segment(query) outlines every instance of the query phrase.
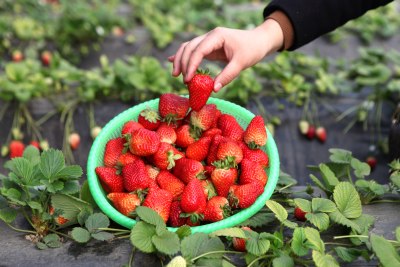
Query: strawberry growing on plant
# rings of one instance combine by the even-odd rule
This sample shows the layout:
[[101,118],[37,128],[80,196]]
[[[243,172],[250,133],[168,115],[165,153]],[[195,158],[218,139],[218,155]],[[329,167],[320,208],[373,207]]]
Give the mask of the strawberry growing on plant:
[[301,134],[305,136],[307,133],[309,129],[310,125],[308,121],[304,120],[300,120],[298,124],[298,127]]
[[305,221],[307,220],[305,216],[307,213],[303,211],[300,207],[295,207],[294,212],[294,216],[297,220],[301,221]]
[[372,170],[374,170],[377,164],[377,160],[376,157],[372,156],[368,156],[365,161],[370,167],[372,172]]
[[193,110],[198,111],[206,104],[213,90],[214,86],[214,81],[210,75],[208,71],[197,70],[197,73],[193,77],[187,84],[188,89],[189,93],[189,98],[190,106]]
[[257,149],[265,145],[267,141],[267,134],[265,126],[264,119],[259,115],[257,115],[251,120],[244,133],[243,138],[244,138],[244,142],[252,149]]
[[[246,239],[242,238],[234,237],[232,240],[232,244],[233,248],[237,251],[245,252],[247,251],[246,246]],[[246,231],[251,231],[253,230],[249,227],[245,226],[240,228],[243,230]]]
[[16,62],[20,62],[22,61],[24,57],[23,53],[19,50],[15,50],[12,54],[12,61]]
[[310,140],[311,140],[315,137],[316,133],[316,130],[314,125],[310,125],[306,134],[306,137]]
[[159,126],[161,122],[160,119],[161,119],[159,113],[158,115],[158,111],[148,107],[142,111],[141,112],[138,117],[138,123],[139,123],[145,128],[149,130],[156,130]]
[[11,159],[14,158],[18,157],[22,157],[23,153],[25,149],[25,146],[22,141],[18,140],[14,140],[10,142],[9,147],[9,155]]
[[90,134],[91,138],[94,139],[99,135],[102,129],[100,126],[95,126],[91,129]]
[[28,144],[33,146],[36,147],[39,151],[41,149],[40,144],[38,141],[34,140],[33,140]]
[[325,142],[327,138],[327,134],[326,130],[323,126],[319,126],[315,131],[315,136],[321,143],[325,143]]
[[69,134],[68,141],[70,146],[72,150],[74,150],[78,149],[81,140],[80,139],[80,135],[76,132]]
[[43,51],[41,54],[41,61],[44,66],[49,66],[51,64],[52,56],[51,52],[49,51]]

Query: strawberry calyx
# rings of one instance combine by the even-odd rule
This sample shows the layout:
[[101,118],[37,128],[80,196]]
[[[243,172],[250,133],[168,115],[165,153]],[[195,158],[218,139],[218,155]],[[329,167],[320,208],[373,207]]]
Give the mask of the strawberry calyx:
[[136,194],[140,200],[141,204],[142,203],[146,196],[149,192],[149,188],[145,188],[147,189],[139,189],[132,192],[130,193],[135,194]]
[[253,141],[252,141],[247,144],[249,148],[255,150],[255,149],[259,149],[260,147],[261,146],[257,144]]
[[140,114],[143,117],[148,121],[152,123],[156,123],[159,119],[160,121],[160,116],[157,111],[151,108],[147,107],[147,108],[143,110]]
[[173,151],[169,150],[167,153],[167,160],[168,164],[167,169],[169,170],[173,168],[174,166],[175,168],[175,161],[183,157],[181,156],[183,155],[178,154],[174,154]]
[[195,224],[196,224],[202,220],[203,220],[204,216],[202,213],[183,213],[183,212],[178,216],[181,218],[189,218],[192,223]]

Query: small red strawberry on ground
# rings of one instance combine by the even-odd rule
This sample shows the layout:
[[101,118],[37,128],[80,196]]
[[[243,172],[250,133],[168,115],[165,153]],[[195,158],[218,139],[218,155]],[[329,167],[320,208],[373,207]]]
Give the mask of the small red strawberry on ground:
[[304,120],[300,120],[298,124],[298,126],[299,130],[302,135],[306,136],[306,135],[308,132],[310,125],[308,121]]
[[[234,237],[232,240],[232,244],[234,249],[237,251],[245,252],[247,251],[246,246],[246,240],[247,239],[243,238]],[[252,229],[246,226],[240,228],[243,230],[246,231],[252,231]]]
[[185,224],[187,220],[188,219],[180,217],[182,210],[180,206],[180,201],[173,201],[170,208],[170,212],[168,221],[168,225],[172,227],[179,227]]
[[216,196],[208,200],[206,208],[204,214],[204,221],[215,222],[220,221],[230,216],[231,214],[231,208],[230,208],[228,200],[224,197],[218,196]]
[[22,142],[23,141],[16,140],[14,140],[10,142],[9,147],[9,155],[11,159],[14,158],[18,157],[22,157],[24,152],[25,146]]
[[169,191],[173,196],[174,200],[177,200],[178,198],[182,193],[184,189],[185,185],[181,180],[176,177],[171,173],[170,172],[162,169],[156,178],[157,183],[161,189],[163,189]]
[[148,207],[154,210],[163,218],[164,222],[167,222],[169,218],[171,205],[173,200],[173,196],[169,191],[162,189],[156,188],[152,188],[147,195],[143,203],[143,206]]
[[312,140],[314,138],[316,133],[315,132],[315,127],[314,125],[310,125],[306,134],[306,137],[310,140]]
[[107,195],[107,198],[110,199],[114,206],[118,211],[126,216],[132,216],[132,214],[136,209],[136,207],[140,205],[141,201],[137,194],[131,193],[111,193]]
[[377,164],[377,160],[376,157],[373,156],[369,156],[367,157],[365,162],[370,166],[372,172],[374,170]]
[[131,135],[132,133],[138,129],[143,128],[144,128],[141,124],[135,121],[129,121],[125,123],[122,128],[121,133],[122,136],[129,134]]
[[49,66],[51,64],[52,56],[51,52],[49,51],[43,51],[41,55],[41,61],[44,66]]
[[251,183],[254,181],[258,181],[263,185],[261,186],[265,186],[268,180],[267,174],[266,173],[264,169],[259,163],[245,159],[241,162],[241,170],[239,180],[240,184],[244,184]]
[[201,162],[191,159],[185,158],[181,158],[175,162],[175,167],[173,170],[173,174],[186,184],[187,184],[193,179],[201,179],[205,178],[204,173],[204,167],[201,163]]
[[232,208],[237,208],[244,209],[250,207],[263,192],[264,188],[260,182],[254,182],[249,184],[241,185],[232,185],[229,191],[228,199],[230,204]]
[[148,107],[141,112],[138,117],[138,122],[145,128],[149,130],[156,130],[159,126],[161,122],[160,120],[161,118],[159,114],[158,115],[158,111]]
[[198,136],[201,136],[201,133],[211,128],[213,125],[215,121],[215,117],[217,108],[215,104],[208,104],[204,106],[199,110],[198,111],[194,110],[191,112],[190,123],[197,133]]
[[137,190],[144,190],[148,188],[150,183],[151,178],[149,176],[147,170],[143,161],[139,159],[140,160],[137,160],[132,163],[125,165],[122,169],[122,174],[124,185],[125,190],[129,192],[131,192]]
[[243,138],[245,143],[252,149],[257,149],[265,145],[267,141],[267,134],[265,126],[264,120],[261,115],[256,115],[251,121],[247,127],[244,133]]
[[154,164],[157,167],[162,170],[168,170],[172,169],[175,165],[175,161],[179,159],[184,157],[184,154],[175,148],[175,147],[168,143],[161,142],[161,143],[158,150],[152,155]]
[[128,151],[125,153],[121,154],[118,158],[116,165],[120,167],[122,167],[128,164],[132,163],[137,160],[140,159],[138,156],[134,155]]
[[40,143],[38,141],[34,140],[33,139],[30,143],[30,145],[34,146],[35,147],[39,150],[42,149],[40,147]]
[[79,147],[80,143],[80,135],[78,133],[74,132],[69,135],[68,140],[70,146],[72,150],[76,150]]
[[174,144],[176,141],[177,137],[176,130],[172,127],[166,124],[161,124],[157,130],[156,129],[157,135],[158,133],[160,137],[160,141],[163,142],[171,144]]
[[234,116],[227,114],[223,114],[219,117],[218,122],[218,126],[222,131],[222,135],[226,137],[228,137],[235,141],[242,141],[244,132],[243,128],[239,124]]
[[121,137],[117,137],[109,140],[106,145],[104,155],[104,165],[110,167],[115,167],[117,163],[120,156],[122,155],[125,148],[125,139]]
[[139,129],[138,129],[132,133],[129,144],[129,148],[131,152],[135,155],[140,156],[149,156],[154,154],[158,149],[160,145],[160,138],[159,136],[156,132],[143,128]]
[[192,159],[202,162],[206,158],[209,152],[209,150],[210,144],[212,140],[212,137],[202,137],[197,141],[189,145],[186,150],[186,157]]
[[213,90],[214,86],[214,81],[207,71],[198,70],[194,76],[187,84],[189,92],[189,98],[190,106],[193,110],[197,111],[201,109],[207,102]]
[[263,167],[265,168],[269,166],[269,158],[267,154],[263,150],[259,149],[251,149],[243,142],[239,144],[242,149],[243,153],[243,159],[246,159],[257,162]]
[[302,210],[301,208],[297,207],[295,207],[294,212],[294,216],[297,220],[301,221],[305,221],[307,220],[305,216],[307,213]]
[[185,125],[180,126],[176,131],[177,138],[175,144],[180,147],[183,148],[187,148],[188,146],[196,141],[194,133],[188,124],[183,124]]
[[212,182],[217,192],[217,195],[220,196],[227,197],[231,186],[234,185],[238,177],[238,172],[236,168],[231,168],[223,166],[223,163],[217,162],[216,163],[216,169],[212,172],[211,177]]
[[24,56],[22,52],[18,50],[17,50],[13,52],[12,55],[12,61],[17,62],[21,62],[24,58]]
[[202,219],[204,211],[206,207],[207,199],[204,193],[202,185],[199,179],[192,179],[186,186],[181,196],[181,206],[182,210],[190,219],[194,223]]
[[183,120],[185,117],[188,111],[189,107],[189,99],[172,93],[161,94],[159,101],[159,113],[163,120],[164,121],[170,124],[175,122],[179,120]]
[[235,167],[242,161],[243,157],[243,153],[241,148],[238,144],[237,142],[231,141],[223,141],[218,145],[217,154],[217,160],[225,160],[233,165],[231,167]]
[[327,134],[326,129],[322,126],[318,126],[315,132],[316,139],[317,138],[321,143],[325,143],[325,142],[327,138]]
[[204,180],[200,180],[204,190],[204,194],[206,195],[207,199],[208,200],[217,195],[215,188],[211,180],[212,179],[202,179]]
[[116,173],[116,169],[112,167],[108,167],[101,166],[97,167],[96,167],[95,171],[103,188],[107,193],[118,192],[124,192],[124,184],[122,176],[121,176]]

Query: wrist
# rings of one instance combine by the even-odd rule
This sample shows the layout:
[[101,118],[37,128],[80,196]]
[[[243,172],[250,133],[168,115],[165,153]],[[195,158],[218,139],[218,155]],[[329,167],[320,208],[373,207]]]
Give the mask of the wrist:
[[254,29],[255,30],[257,35],[261,38],[262,43],[265,45],[266,49],[266,54],[265,56],[273,52],[275,52],[281,50],[284,46],[284,34],[282,29],[280,25],[276,20],[272,19],[266,19],[264,22]]

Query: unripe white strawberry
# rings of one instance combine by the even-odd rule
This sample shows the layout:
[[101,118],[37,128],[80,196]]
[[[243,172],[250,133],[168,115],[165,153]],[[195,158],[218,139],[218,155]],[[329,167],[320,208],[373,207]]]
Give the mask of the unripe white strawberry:
[[78,133],[74,132],[75,133],[71,133],[68,140],[70,145],[71,149],[75,150],[79,147],[80,141],[80,135]]

